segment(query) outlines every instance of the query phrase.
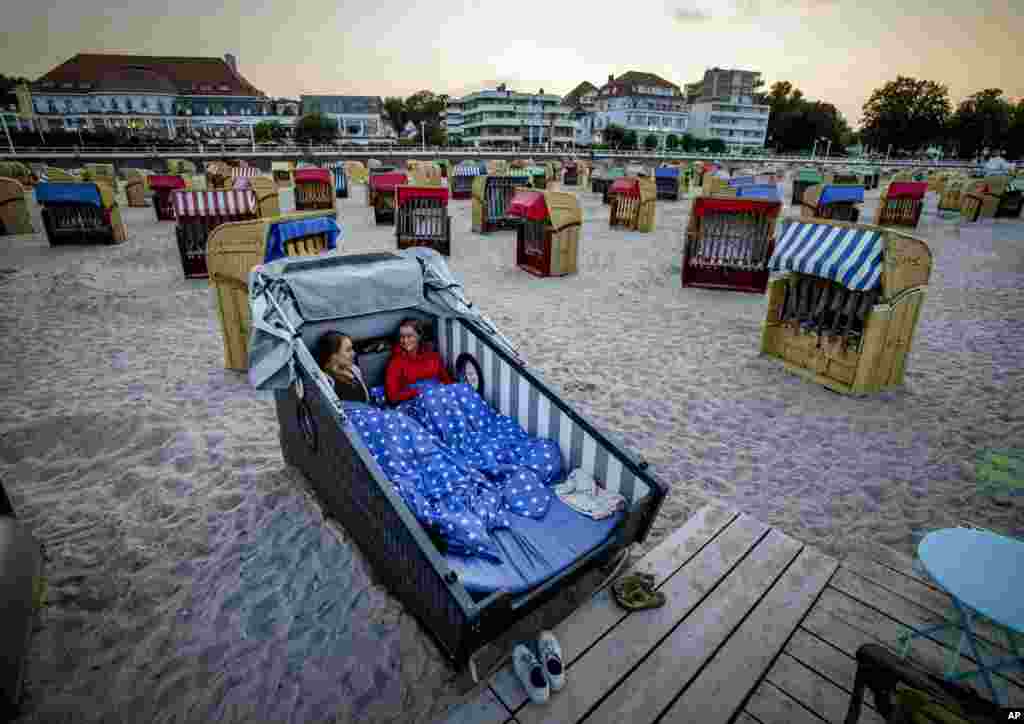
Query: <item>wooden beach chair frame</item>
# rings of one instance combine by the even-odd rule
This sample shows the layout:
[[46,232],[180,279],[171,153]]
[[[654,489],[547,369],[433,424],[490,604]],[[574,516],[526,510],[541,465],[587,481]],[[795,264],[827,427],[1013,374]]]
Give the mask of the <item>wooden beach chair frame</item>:
[[630,190],[616,191],[615,181],[609,188],[608,194],[610,202],[609,228],[622,227],[629,230],[645,233],[654,231],[655,222],[657,190],[654,180],[646,177],[627,177],[616,181],[625,182],[619,186],[628,185],[632,186]]
[[451,252],[451,218],[448,212],[448,191],[447,187],[407,185],[402,185],[395,188],[395,214],[396,244],[398,249],[405,249],[414,246],[422,246],[430,248],[445,256],[449,256]]
[[[48,201],[41,202],[41,214],[45,232],[51,246],[69,243],[80,243],[84,244],[99,243],[112,245],[124,242],[127,238],[127,230],[123,222],[120,209],[116,202],[113,188],[100,180],[99,182],[78,182],[78,184],[95,187],[100,200],[98,204],[60,201],[56,202]],[[38,184],[37,193],[44,186]]]
[[34,230],[25,196],[25,188],[17,179],[0,177],[0,235],[31,234]]
[[582,214],[577,197],[573,193],[554,191],[534,191],[542,196],[544,207],[544,218],[531,218],[531,214],[521,209],[515,203],[509,212],[521,219],[516,228],[516,263],[519,268],[537,277],[564,276],[577,273],[579,242],[582,225]]
[[176,223],[175,234],[183,272],[185,279],[208,278],[207,260],[208,242],[211,233],[220,226],[227,223],[259,219],[259,212],[254,191],[250,190],[241,191],[177,191],[174,196]]

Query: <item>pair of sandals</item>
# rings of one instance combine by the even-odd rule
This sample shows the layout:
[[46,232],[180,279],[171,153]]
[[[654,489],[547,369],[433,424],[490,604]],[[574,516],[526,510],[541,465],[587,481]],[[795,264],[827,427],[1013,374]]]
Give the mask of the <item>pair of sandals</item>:
[[655,577],[651,574],[635,572],[627,575],[617,580],[611,584],[612,594],[618,604],[629,611],[635,611],[658,608],[667,603],[665,594],[654,589]]

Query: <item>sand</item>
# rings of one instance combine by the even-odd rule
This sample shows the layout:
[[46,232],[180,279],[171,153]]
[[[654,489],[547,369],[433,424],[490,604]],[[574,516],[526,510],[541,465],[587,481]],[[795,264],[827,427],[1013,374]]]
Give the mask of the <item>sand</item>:
[[[243,375],[224,370],[219,326],[206,281],[183,281],[171,222],[156,222],[152,209],[123,209],[130,240],[120,246],[49,247],[42,233],[0,238],[0,331],[6,337],[0,367],[0,473],[19,514],[45,546],[48,595],[31,647],[22,722],[239,722],[248,721],[431,722],[454,704],[450,672],[420,626],[379,585],[340,525],[324,520],[301,475],[282,461],[273,405],[256,397]],[[620,435],[672,489],[643,553],[656,545],[703,504],[720,500],[840,557],[852,536],[864,536],[910,554],[923,531],[965,521],[1024,536],[1024,496],[980,488],[974,464],[989,451],[1023,446],[1024,222],[1004,220],[968,225],[937,217],[933,193],[919,229],[933,250],[935,265],[903,388],[864,399],[844,397],[785,372],[779,363],[757,355],[766,300],[759,295],[680,288],[680,248],[690,203],[659,202],[655,233],[610,232],[599,196],[585,192],[580,272],[571,278],[537,279],[516,269],[511,233],[471,234],[469,201],[453,201],[452,267],[465,281],[467,292],[518,346],[531,366],[598,425]],[[347,251],[392,249],[393,227],[375,226],[358,185],[339,205]],[[872,218],[879,192],[870,192],[861,218]]]

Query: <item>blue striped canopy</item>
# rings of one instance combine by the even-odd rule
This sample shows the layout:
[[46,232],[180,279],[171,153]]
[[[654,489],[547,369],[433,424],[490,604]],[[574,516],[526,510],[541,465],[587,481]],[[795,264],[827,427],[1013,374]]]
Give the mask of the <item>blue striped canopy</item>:
[[453,176],[474,176],[481,175],[482,171],[478,166],[458,165],[453,168]]
[[873,289],[880,285],[884,244],[881,230],[849,227],[822,223],[807,223],[792,221],[787,223],[768,265],[770,271],[780,272],[791,271],[833,280],[854,291],[865,291]]

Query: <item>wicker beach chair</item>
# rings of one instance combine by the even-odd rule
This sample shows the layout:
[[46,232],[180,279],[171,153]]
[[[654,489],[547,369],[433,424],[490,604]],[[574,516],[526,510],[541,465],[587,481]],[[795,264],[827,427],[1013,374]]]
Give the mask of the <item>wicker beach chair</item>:
[[259,218],[255,194],[252,190],[242,191],[224,191],[175,191],[173,199],[176,218],[176,237],[185,278],[207,278],[207,243],[211,232],[222,224]]
[[66,243],[95,243],[116,244],[127,240],[127,233],[112,187],[102,181],[73,183],[57,182],[39,183],[35,189],[37,201],[42,207],[42,219],[50,246]]
[[797,170],[792,183],[792,188],[791,205],[798,206],[802,204],[805,191],[812,186],[822,184],[825,182],[824,176],[815,169],[809,168],[802,168]]
[[515,193],[510,202],[508,214],[521,220],[516,227],[516,263],[518,267],[536,276],[562,276],[576,273],[577,269],[582,215],[579,203],[574,194],[564,192],[523,190]]
[[638,232],[652,232],[655,226],[657,190],[653,179],[636,177],[624,177],[615,180],[610,187],[608,192],[610,203],[609,228],[621,227]]
[[146,199],[146,192],[148,188],[148,178],[151,174],[147,171],[142,169],[128,169],[124,172],[126,177],[125,192],[128,207],[143,208],[149,205]]
[[657,190],[657,198],[678,201],[681,195],[681,177],[679,169],[673,166],[661,166],[655,170],[655,179]]
[[295,163],[291,161],[271,161],[271,167],[272,175],[278,188],[290,187],[294,185],[293,173],[295,169]]
[[864,190],[863,186],[845,185],[830,185],[818,184],[809,187],[804,191],[801,203],[800,215],[802,219],[816,218],[855,222],[859,219],[859,210],[858,205],[864,202]]
[[445,256],[450,256],[451,236],[451,219],[448,213],[448,188],[441,186],[424,186],[416,185],[398,185],[395,190],[395,217],[397,248],[403,249],[415,246],[423,246],[431,248]]
[[379,173],[375,173],[370,176],[368,186],[368,205],[373,208],[375,224],[393,223],[395,219],[395,196],[397,187],[409,183],[406,173],[396,172]]
[[34,185],[33,177],[36,175],[30,167],[18,161],[0,161],[0,178],[7,178],[15,180],[24,187],[28,187]]
[[335,210],[335,194],[331,174],[327,169],[317,168],[302,168],[294,171],[295,195],[296,211],[317,210]]
[[451,195],[451,199],[468,199],[472,197],[473,191],[473,179],[477,176],[482,174],[479,166],[474,163],[460,163],[452,168],[452,172],[449,176],[449,180]]
[[569,162],[564,165],[562,183],[566,186],[576,186],[579,184],[580,174],[580,166],[575,162]]
[[815,219],[787,220],[768,265],[769,272],[789,273],[770,281],[768,289],[768,309],[762,337],[762,353],[783,361],[787,369],[845,394],[868,394],[901,384],[932,266],[932,255],[924,241],[897,229]]
[[25,188],[18,180],[0,177],[0,235],[30,234],[34,232],[25,196]]
[[775,247],[775,226],[782,207],[777,191],[771,198],[746,197],[702,196],[694,199],[687,230],[684,238],[681,281],[683,287],[689,286],[726,289],[764,294],[769,280],[768,263]]
[[508,215],[508,209],[516,190],[526,190],[530,184],[527,176],[488,176],[474,176],[472,191],[472,230],[477,233],[486,234],[496,230],[514,228],[516,217]]
[[214,292],[224,340],[225,368],[237,370],[248,370],[248,346],[251,324],[249,300],[249,274],[254,267],[283,257],[310,256],[336,249],[341,240],[341,230],[332,211],[315,211],[278,216],[274,218],[225,223],[217,227],[210,233],[207,244],[207,262],[210,284]]
[[876,213],[875,224],[889,226],[902,226],[913,228],[917,226],[923,209],[925,197],[928,190],[928,184],[924,182],[892,182],[885,190],[880,198]]
[[177,191],[186,189],[186,182],[181,176],[173,175],[151,175],[148,179],[149,188],[153,191],[153,204],[157,220],[161,221],[174,220],[173,194]]

